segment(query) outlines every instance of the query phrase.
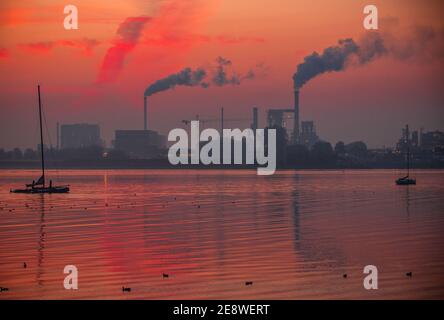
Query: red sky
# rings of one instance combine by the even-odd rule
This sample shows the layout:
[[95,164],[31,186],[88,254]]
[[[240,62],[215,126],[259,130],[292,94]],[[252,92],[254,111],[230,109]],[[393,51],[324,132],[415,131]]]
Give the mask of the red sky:
[[[69,1],[79,9],[79,30],[65,30],[63,26],[65,1],[53,0],[3,0],[0,5],[0,148],[35,147],[37,143],[37,110],[36,85],[40,82],[43,92],[43,101],[52,143],[55,144],[55,123],[100,123],[103,136],[109,145],[115,129],[137,129],[143,127],[142,112],[144,90],[151,82],[187,67],[195,68],[212,64],[219,55],[232,61],[234,70],[243,74],[258,63],[263,65],[263,72],[254,79],[237,86],[214,87],[206,89],[183,87],[153,95],[149,100],[149,127],[166,134],[170,129],[181,126],[180,120],[193,118],[197,113],[202,118],[217,118],[220,106],[224,107],[227,118],[246,119],[242,122],[227,122],[227,126],[248,127],[251,121],[251,107],[259,106],[261,125],[265,124],[265,111],[271,107],[280,108],[292,105],[292,76],[304,56],[337,43],[338,38],[357,38],[366,32],[362,25],[364,7],[369,1],[351,0],[279,0],[275,1],[219,0],[185,0]],[[397,61],[391,58],[383,58],[365,66],[348,69],[344,72],[324,74],[310,81],[301,91],[301,120],[314,120],[320,137],[330,142],[363,140],[373,147],[393,145],[400,134],[400,127],[408,123],[414,128],[423,127],[427,130],[444,129],[443,56],[434,59]],[[444,9],[441,1],[383,0],[370,2],[379,8],[380,32],[389,31],[400,37],[408,37],[409,28],[420,25],[443,30],[441,15]]]

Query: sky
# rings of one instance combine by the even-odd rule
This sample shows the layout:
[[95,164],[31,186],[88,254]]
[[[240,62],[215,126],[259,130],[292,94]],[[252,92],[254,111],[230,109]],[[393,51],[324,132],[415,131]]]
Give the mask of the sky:
[[[37,84],[41,84],[48,142],[56,145],[56,123],[100,123],[102,136],[109,147],[116,129],[143,129],[143,97],[145,89],[156,81],[187,68],[209,70],[209,78],[217,69],[217,60],[219,56],[231,62],[227,67],[228,76],[235,75],[239,81],[227,81],[227,85],[181,86],[154,94],[148,98],[148,127],[166,135],[172,128],[183,127],[182,119],[215,119],[219,117],[220,107],[224,107],[227,127],[249,128],[252,118],[252,107],[259,107],[259,125],[265,126],[267,108],[287,108],[293,105],[293,73],[306,56],[337,44],[339,39],[352,38],[357,41],[368,33],[363,26],[363,8],[368,4],[377,5],[379,17],[378,32],[396,40],[398,50],[413,53],[405,56],[386,54],[362,65],[354,63],[341,72],[328,72],[311,79],[300,91],[300,120],[314,120],[319,137],[334,144],[340,140],[347,143],[363,139],[370,147],[394,146],[401,133],[401,127],[408,123],[412,129],[444,130],[444,55],[442,14],[444,3],[438,0],[384,0],[371,2],[358,0],[277,0],[273,1],[221,0],[139,0],[113,1],[5,0],[0,3],[0,149],[36,147],[38,141]],[[79,29],[65,31],[63,9],[68,3],[78,7]],[[438,35],[425,45],[413,36],[418,28],[433,30]],[[218,128],[218,124],[209,122],[205,126]]]

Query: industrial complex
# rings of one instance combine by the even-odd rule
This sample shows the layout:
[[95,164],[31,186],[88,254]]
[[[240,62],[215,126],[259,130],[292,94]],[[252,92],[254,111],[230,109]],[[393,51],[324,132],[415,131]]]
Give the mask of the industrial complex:
[[[118,152],[126,158],[135,159],[161,159],[166,157],[167,140],[165,136],[148,128],[149,111],[148,106],[148,96],[144,95],[143,110],[143,129],[119,129],[114,131],[114,137],[109,148],[105,148],[105,150]],[[303,147],[309,150],[322,141],[317,134],[314,120],[300,120],[300,90],[295,80],[293,90],[294,103],[292,107],[282,108],[267,108],[266,113],[266,128],[282,128],[286,135],[285,148]],[[57,124],[57,150],[64,150],[106,146],[100,136],[100,128],[98,124],[82,124]],[[405,153],[407,149],[416,152],[440,153],[444,146],[444,133],[438,131],[426,132],[422,129],[418,131],[410,131],[408,124],[402,131],[402,135],[393,151],[398,154]],[[204,127],[207,122],[213,122],[214,127],[223,130],[227,122],[240,121],[251,123],[250,128],[254,130],[259,129],[259,111],[258,107],[253,107],[251,117],[240,119],[224,118],[224,108],[221,108],[219,117],[211,119],[199,119],[198,115],[193,119],[182,120],[182,123],[187,125],[193,120],[199,120]],[[393,152],[386,148],[385,150],[375,150],[375,154]]]

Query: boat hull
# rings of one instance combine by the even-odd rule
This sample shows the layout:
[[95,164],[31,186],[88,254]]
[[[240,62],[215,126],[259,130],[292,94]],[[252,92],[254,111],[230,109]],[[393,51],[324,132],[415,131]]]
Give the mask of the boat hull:
[[10,192],[15,193],[35,194],[50,193],[68,193],[70,189],[69,190],[69,186],[56,186],[54,187],[48,187],[36,188],[16,189],[11,190]]
[[416,185],[416,180],[414,179],[406,178],[403,178],[396,180],[396,184],[399,185]]

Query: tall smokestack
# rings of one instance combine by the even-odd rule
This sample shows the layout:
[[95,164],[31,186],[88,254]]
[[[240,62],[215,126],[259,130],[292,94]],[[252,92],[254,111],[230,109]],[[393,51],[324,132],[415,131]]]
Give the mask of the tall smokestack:
[[258,109],[257,107],[253,107],[253,117],[252,128],[254,131],[258,129]]
[[299,143],[299,89],[296,85],[296,81],[294,84],[294,121],[293,138],[293,142],[294,144]]
[[147,96],[144,96],[144,130],[147,130]]
[[224,109],[222,106],[221,111],[221,136],[223,135],[224,123]]
[[59,122],[57,122],[56,127],[56,145],[58,151],[60,148],[60,131]]

